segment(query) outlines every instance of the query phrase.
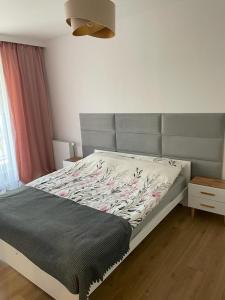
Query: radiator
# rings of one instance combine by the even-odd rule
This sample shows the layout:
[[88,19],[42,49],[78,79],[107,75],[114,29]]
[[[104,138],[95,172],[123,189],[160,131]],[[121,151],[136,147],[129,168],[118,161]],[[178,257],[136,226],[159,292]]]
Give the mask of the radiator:
[[57,140],[53,140],[53,146],[55,162],[56,170],[61,169],[63,166],[63,160],[71,158],[71,157],[75,156],[75,144],[72,142],[63,141]]

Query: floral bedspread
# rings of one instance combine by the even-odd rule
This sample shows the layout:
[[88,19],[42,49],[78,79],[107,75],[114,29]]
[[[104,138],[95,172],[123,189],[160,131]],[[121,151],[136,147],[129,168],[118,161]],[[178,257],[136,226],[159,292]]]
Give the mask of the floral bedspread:
[[110,153],[95,153],[75,163],[72,167],[64,168],[49,175],[40,178],[28,184],[30,186],[64,198],[67,198],[80,204],[89,206],[98,210],[119,216],[129,221],[133,228],[137,226],[155,206],[159,203],[181,171],[181,166],[170,160],[158,159],[139,160]]

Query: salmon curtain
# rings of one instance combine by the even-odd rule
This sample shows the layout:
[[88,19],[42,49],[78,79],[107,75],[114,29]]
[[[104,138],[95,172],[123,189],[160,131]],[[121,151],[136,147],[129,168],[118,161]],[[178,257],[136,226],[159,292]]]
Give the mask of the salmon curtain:
[[43,48],[5,42],[0,42],[0,51],[5,80],[7,89],[13,124],[15,132],[15,139],[16,155],[19,175],[20,179],[23,183],[27,183],[54,170],[54,161],[52,139],[52,127],[45,72]]

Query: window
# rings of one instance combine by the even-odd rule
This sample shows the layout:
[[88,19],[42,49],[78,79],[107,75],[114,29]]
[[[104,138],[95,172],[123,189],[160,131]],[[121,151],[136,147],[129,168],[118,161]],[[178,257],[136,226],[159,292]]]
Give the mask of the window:
[[[3,147],[3,137],[0,131],[0,165],[6,158],[5,154],[4,156]],[[1,120],[0,118],[0,127],[2,127]]]
[[11,124],[10,119],[10,115],[7,96],[2,67],[0,62],[0,193],[9,190],[19,187],[19,182],[17,168],[15,153],[13,137]]

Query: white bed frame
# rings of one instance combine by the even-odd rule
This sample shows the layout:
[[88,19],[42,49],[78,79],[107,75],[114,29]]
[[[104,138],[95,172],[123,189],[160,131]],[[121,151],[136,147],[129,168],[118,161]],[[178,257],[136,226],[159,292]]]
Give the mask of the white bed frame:
[[[0,238],[0,259],[6,263],[33,283],[52,297],[57,300],[79,300],[79,295],[75,295],[70,293],[67,288],[63,286],[60,282],[42,270],[28,259],[24,255],[14,248],[2,240]],[[123,260],[136,248],[155,227],[184,199],[186,195],[187,189],[186,187],[181,193],[159,212],[136,236],[131,242],[129,251]],[[114,266],[104,275],[104,280],[111,274],[122,261]],[[186,167],[186,176],[188,182],[190,179],[190,163],[188,163]],[[102,282],[91,285],[90,294],[99,286]]]

